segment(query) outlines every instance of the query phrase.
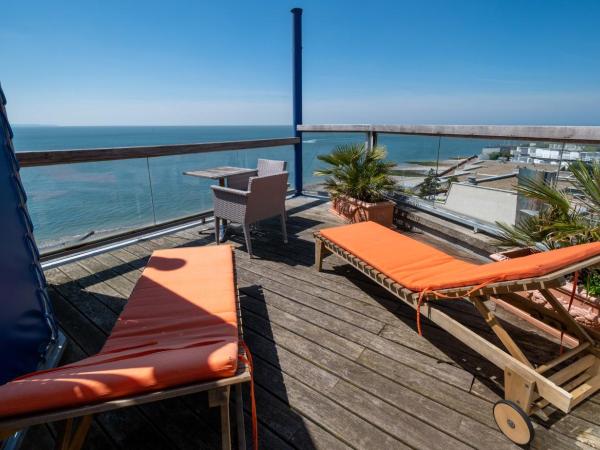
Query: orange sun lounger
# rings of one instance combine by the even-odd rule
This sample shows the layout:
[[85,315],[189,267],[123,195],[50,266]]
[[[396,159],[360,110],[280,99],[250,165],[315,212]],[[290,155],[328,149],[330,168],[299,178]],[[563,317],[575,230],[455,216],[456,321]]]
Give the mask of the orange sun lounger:
[[[141,404],[202,391],[208,391],[210,406],[220,406],[223,448],[230,448],[229,405],[230,386],[235,385],[238,438],[244,446],[243,417],[241,383],[250,381],[251,377],[244,350],[238,344],[242,341],[233,254],[230,246],[159,250],[153,253],[108,339],[99,353],[77,362],[53,369],[26,374],[0,387],[0,439],[18,430],[32,425],[66,419],[62,448],[74,449],[82,446],[93,414],[123,407]],[[74,418],[82,417],[76,430]]]
[[[495,403],[493,414],[500,430],[515,443],[525,446],[533,437],[533,427],[529,416],[535,413],[544,416],[544,408],[550,405],[566,413],[585,399],[600,389],[600,347],[552,294],[549,289],[563,285],[565,276],[583,269],[600,265],[600,242],[580,245],[527,256],[510,260],[478,265],[459,260],[443,252],[373,222],[364,222],[355,224],[325,229],[315,233],[316,248],[315,263],[318,270],[322,270],[323,257],[330,253],[337,255],[417,311],[417,325],[420,333],[420,315],[425,316],[504,371],[505,399]],[[484,303],[492,296],[526,311],[531,311],[528,300],[517,293],[538,289],[553,309],[543,309],[551,321],[578,340],[578,345],[536,368]],[[494,345],[436,307],[433,300],[442,298],[465,298],[474,305],[504,346],[505,350]]]

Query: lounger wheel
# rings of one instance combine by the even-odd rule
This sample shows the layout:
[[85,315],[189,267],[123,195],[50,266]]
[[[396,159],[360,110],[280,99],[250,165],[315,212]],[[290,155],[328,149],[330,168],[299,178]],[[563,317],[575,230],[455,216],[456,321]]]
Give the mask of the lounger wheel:
[[534,436],[534,429],[531,421],[528,415],[517,405],[510,401],[504,400],[500,400],[493,406],[493,413],[496,424],[503,434],[516,444],[521,445],[526,445],[530,443]]

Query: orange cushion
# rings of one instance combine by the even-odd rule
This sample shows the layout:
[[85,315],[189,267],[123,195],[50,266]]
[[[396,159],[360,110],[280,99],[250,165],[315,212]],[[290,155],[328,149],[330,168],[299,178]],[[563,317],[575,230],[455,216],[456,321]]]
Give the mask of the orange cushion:
[[0,417],[78,406],[129,396],[173,386],[232,376],[236,373],[238,353],[238,329],[232,248],[228,246],[160,250],[154,252],[105,345],[99,353],[72,364],[49,370],[31,373],[0,386]]
[[373,222],[364,222],[355,224],[320,230],[323,236],[378,270],[403,286],[413,291],[448,289],[458,287],[475,286],[486,283],[518,280],[545,275],[570,265],[600,254],[600,242],[579,245],[531,255],[525,257],[479,265],[457,259],[432,247]]

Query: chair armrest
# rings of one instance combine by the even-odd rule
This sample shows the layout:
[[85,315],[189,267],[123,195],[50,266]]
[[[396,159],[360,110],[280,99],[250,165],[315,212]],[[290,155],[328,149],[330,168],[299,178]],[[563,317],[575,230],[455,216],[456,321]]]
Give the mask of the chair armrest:
[[239,223],[245,223],[246,213],[248,200],[251,198],[249,191],[243,191],[221,186],[211,186],[213,194],[213,209],[215,217],[228,220]]
[[219,193],[227,194],[237,196],[243,197],[247,197],[250,193],[250,191],[244,191],[227,187],[212,185],[211,188],[216,196],[219,196]]

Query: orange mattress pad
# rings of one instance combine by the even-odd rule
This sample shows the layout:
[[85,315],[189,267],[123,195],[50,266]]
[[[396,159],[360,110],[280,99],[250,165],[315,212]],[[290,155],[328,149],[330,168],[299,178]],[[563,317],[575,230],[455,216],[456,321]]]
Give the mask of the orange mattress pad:
[[233,376],[237,371],[238,348],[238,322],[232,249],[229,245],[161,250],[154,252],[149,261],[105,344],[99,353],[72,364],[53,369],[31,373],[0,386],[0,417],[12,416],[85,405],[126,397],[175,386]]
[[600,255],[600,242],[577,245],[509,260],[484,264],[476,264],[460,260],[428,245],[373,222],[363,222],[344,226],[324,229],[319,232],[322,236],[348,252],[354,255],[403,286],[413,291],[436,290],[475,286],[497,282],[514,281],[546,275],[571,265]]

